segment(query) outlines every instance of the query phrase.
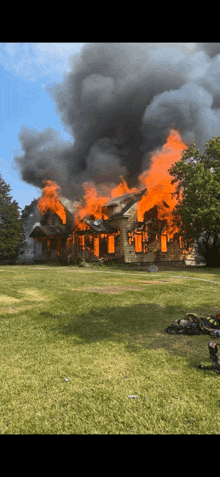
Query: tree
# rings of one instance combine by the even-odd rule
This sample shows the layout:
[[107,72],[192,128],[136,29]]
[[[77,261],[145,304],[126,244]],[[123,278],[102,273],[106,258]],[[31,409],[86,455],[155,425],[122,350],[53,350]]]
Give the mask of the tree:
[[12,202],[12,198],[9,194],[11,190],[10,186],[6,184],[1,175],[0,176],[0,260],[8,260],[15,259],[17,255],[19,247],[23,239],[22,218],[21,218],[18,204],[14,199]]
[[169,172],[173,178],[172,183],[176,183],[176,190],[174,194],[177,199],[177,204],[174,210],[175,219],[181,232],[182,236],[187,248],[196,243],[196,249],[197,261],[205,261],[206,265],[211,267],[220,266],[220,137],[214,137],[206,143],[204,154],[200,154],[194,143],[186,150],[184,151],[181,160],[176,163],[170,168]]
[[30,214],[32,213],[36,206],[38,202],[38,199],[33,199],[31,203],[29,204],[31,205],[26,205],[22,211],[21,215],[24,220],[29,217]]

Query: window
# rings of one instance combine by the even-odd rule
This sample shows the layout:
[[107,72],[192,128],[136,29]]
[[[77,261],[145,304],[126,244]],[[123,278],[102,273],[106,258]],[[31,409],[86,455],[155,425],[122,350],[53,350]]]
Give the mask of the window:
[[67,249],[69,253],[71,250],[71,241],[72,239],[71,238],[67,238]]
[[128,233],[128,244],[131,245],[134,241],[133,237],[133,233]]
[[136,232],[135,237],[135,252],[142,252],[142,234],[137,234]]
[[85,247],[85,235],[80,236],[79,234],[78,238],[79,248],[80,251],[83,251]]
[[109,235],[108,238],[108,253],[114,253],[115,251],[114,235]]
[[165,235],[161,235],[161,252],[167,252],[167,236]]
[[99,257],[99,236],[95,237],[94,238],[94,254],[98,259]]

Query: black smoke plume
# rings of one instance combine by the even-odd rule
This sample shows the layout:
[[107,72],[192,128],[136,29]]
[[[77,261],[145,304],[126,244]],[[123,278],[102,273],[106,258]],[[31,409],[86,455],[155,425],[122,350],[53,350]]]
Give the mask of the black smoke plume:
[[120,43],[84,44],[80,53],[69,58],[70,71],[64,78],[62,82],[47,89],[56,106],[62,122],[71,133],[73,138],[72,143],[62,141],[50,126],[42,132],[34,129],[22,128],[19,137],[23,154],[14,158],[21,171],[22,180],[42,188],[42,180],[50,179],[55,181],[61,186],[63,195],[71,199],[80,198],[83,192],[82,183],[87,182],[94,182],[98,188],[118,184],[120,174],[126,179],[129,186],[138,185],[138,175],[150,165],[150,154],[165,143],[171,128],[177,129],[186,145],[194,141],[201,152],[210,137],[220,135],[220,43],[194,44],[172,43],[138,44]]

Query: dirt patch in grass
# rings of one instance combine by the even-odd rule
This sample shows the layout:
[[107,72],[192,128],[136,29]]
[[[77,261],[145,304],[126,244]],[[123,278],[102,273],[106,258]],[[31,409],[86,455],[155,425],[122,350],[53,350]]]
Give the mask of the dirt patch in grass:
[[0,295],[0,306],[1,304],[5,305],[10,304],[15,304],[20,302],[20,299],[15,298],[7,295]]
[[48,295],[45,295],[45,297],[42,293],[35,289],[23,289],[22,291],[25,295],[25,299],[31,300],[44,301],[48,301],[49,298]]
[[0,310],[0,315],[8,313],[17,313],[23,311],[27,309],[31,309],[32,307],[32,305],[25,305],[27,306],[11,307],[1,307]]

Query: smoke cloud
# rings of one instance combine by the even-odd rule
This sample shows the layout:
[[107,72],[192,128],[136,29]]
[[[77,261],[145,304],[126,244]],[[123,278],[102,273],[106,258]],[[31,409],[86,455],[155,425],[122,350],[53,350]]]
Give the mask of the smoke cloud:
[[161,43],[84,44],[80,54],[69,56],[70,72],[64,77],[63,82],[47,88],[51,98],[55,103],[62,122],[72,134],[73,142],[63,142],[53,129],[49,127],[43,131],[25,128],[20,131],[19,139],[24,154],[14,158],[19,167],[23,180],[35,186],[42,187],[42,180],[54,180],[59,184],[64,195],[70,199],[80,198],[83,193],[82,183],[91,181],[99,188],[118,184],[120,174],[127,180],[129,186],[138,185],[138,175],[150,166],[150,154],[165,143],[171,128],[177,129],[186,145],[194,141],[202,153],[205,145],[211,137],[220,135],[220,43],[193,44],[181,43]]

